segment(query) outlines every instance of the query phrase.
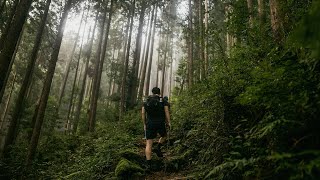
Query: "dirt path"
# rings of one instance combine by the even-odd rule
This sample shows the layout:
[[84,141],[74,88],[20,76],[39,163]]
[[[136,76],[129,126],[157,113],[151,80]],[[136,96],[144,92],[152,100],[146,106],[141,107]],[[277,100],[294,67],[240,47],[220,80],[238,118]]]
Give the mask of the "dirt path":
[[[164,166],[164,169],[160,171],[154,172],[152,172],[145,177],[145,180],[180,180],[191,179],[189,178],[188,178],[184,175],[182,175],[186,173],[180,172],[166,172],[165,169],[166,169]],[[140,139],[138,142],[140,151],[139,152],[140,156],[145,157],[145,147],[146,143],[144,139]],[[164,162],[170,160],[170,153],[168,148],[167,147],[163,147]],[[153,152],[152,157],[156,156],[155,155]],[[156,144],[155,142],[154,147]],[[156,142],[156,141],[157,140],[153,141]]]

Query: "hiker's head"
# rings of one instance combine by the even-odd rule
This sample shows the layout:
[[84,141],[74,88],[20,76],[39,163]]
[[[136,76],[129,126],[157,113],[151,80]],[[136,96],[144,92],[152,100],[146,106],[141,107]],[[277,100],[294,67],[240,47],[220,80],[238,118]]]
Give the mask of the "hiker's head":
[[158,87],[154,87],[152,90],[153,95],[154,94],[156,94],[160,95],[160,89]]

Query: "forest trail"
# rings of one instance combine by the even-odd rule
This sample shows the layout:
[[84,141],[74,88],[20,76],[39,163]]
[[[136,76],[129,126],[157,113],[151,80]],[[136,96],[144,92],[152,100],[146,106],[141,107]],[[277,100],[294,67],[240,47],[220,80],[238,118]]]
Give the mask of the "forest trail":
[[[162,166],[160,171],[157,170],[148,174],[145,176],[145,180],[184,180],[189,179],[191,178],[184,176],[185,172],[181,171],[177,172],[171,172],[167,171],[167,162],[170,162],[172,156],[169,150],[169,146],[166,142],[166,144],[162,149],[162,151],[164,156],[163,158],[164,166],[163,168]],[[145,139],[137,139],[137,143],[139,148],[139,155],[144,158],[145,158],[145,149],[146,143]],[[153,149],[155,148],[157,144],[157,140],[158,139],[154,140]],[[153,158],[156,156],[153,152],[152,157]]]

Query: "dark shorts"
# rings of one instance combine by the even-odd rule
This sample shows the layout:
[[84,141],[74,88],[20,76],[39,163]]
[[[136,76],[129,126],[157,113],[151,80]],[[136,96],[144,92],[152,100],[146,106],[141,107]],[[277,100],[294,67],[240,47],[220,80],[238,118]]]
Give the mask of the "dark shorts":
[[167,134],[166,130],[165,123],[160,123],[162,124],[151,124],[147,125],[146,132],[145,131],[146,135],[146,139],[152,139],[156,138],[158,133],[159,133],[161,137],[165,137]]

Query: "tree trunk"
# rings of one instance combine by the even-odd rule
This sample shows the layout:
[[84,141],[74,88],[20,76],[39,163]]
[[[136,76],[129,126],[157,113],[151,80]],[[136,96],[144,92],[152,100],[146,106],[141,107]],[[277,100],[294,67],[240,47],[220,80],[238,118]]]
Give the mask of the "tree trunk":
[[95,97],[95,96],[99,95],[94,93],[97,91],[95,91],[97,84],[98,72],[100,61],[103,40],[103,36],[106,18],[107,13],[105,8],[103,15],[102,20],[103,21],[100,26],[99,36],[98,41],[98,48],[96,52],[95,59],[94,68],[93,72],[94,72],[92,79],[92,89],[90,92],[89,104],[90,106],[89,108],[88,131],[93,132],[93,122],[92,122],[94,118],[91,116],[95,115],[91,112],[93,112]]
[[[149,33],[149,37],[147,39],[146,51],[144,63],[142,69],[142,73],[140,82],[140,86],[138,98],[140,100],[142,100],[143,91],[145,86],[146,73],[147,67],[149,56],[150,45],[151,41],[152,29],[152,24],[154,19],[154,15],[156,7],[157,6],[154,6],[152,12],[149,28],[148,35]],[[149,66],[151,66],[151,64],[149,61]],[[152,54],[151,55],[152,57]]]
[[141,39],[144,22],[144,18],[146,6],[145,6],[144,2],[142,2],[142,6],[141,8],[139,20],[139,24],[138,31],[136,39],[136,47],[133,61],[132,68],[132,72],[131,81],[129,84],[130,104],[128,105],[132,106],[135,104],[137,96],[137,86],[138,82],[137,77],[138,73],[139,63],[141,51]]
[[73,59],[74,53],[75,55],[75,50],[77,46],[78,41],[80,36],[80,32],[83,21],[84,11],[83,11],[80,24],[78,28],[78,29],[75,41],[74,40],[73,48],[71,52],[71,53],[68,63],[67,61],[67,66],[64,74],[65,74],[60,90],[59,99],[58,98],[57,114],[59,114],[59,110],[61,105],[62,99],[64,95],[66,85],[70,71],[71,65],[71,63]]
[[262,24],[265,22],[265,18],[264,7],[264,0],[258,0],[258,14],[261,25]]
[[276,42],[281,43],[283,39],[284,35],[283,18],[283,13],[281,7],[283,1],[281,0],[269,0],[270,6],[270,11],[271,25]]
[[125,106],[126,102],[125,104],[126,97],[126,93],[125,93],[127,88],[126,87],[127,77],[129,61],[130,51],[131,44],[131,40],[133,28],[133,21],[135,9],[135,4],[136,0],[133,0],[131,12],[130,15],[131,13],[130,27],[128,41],[127,43],[126,58],[123,72],[121,94],[119,117],[119,119],[120,121],[126,108]]
[[206,78],[206,69],[205,64],[206,64],[205,60],[204,47],[205,46],[204,41],[204,36],[203,19],[203,10],[202,1],[204,0],[199,0],[199,26],[200,36],[199,53],[200,56],[199,56],[201,67],[201,75],[200,79],[202,79]]
[[[149,35],[147,32],[149,31],[150,23],[151,18],[148,18],[146,33],[145,34],[146,34],[143,48],[142,49],[143,53],[140,57],[139,69],[138,73],[139,71],[139,75],[137,80],[139,81],[141,78],[142,74],[142,70],[144,65],[146,55],[147,47],[148,49],[147,45],[150,33]],[[139,87],[140,87],[139,85],[141,84],[136,85]],[[139,88],[137,89],[139,90]],[[139,91],[137,92],[139,93]],[[148,14],[147,15],[148,17]]]
[[11,70],[14,63],[15,58],[18,51],[19,45],[21,42],[22,37],[23,35],[24,27],[23,25],[22,33],[21,33],[16,46],[14,52],[13,57],[12,55],[12,59],[10,63],[8,72],[6,75],[5,79],[4,80],[3,87],[5,87],[1,89],[0,92],[0,102],[2,102],[2,100],[5,90],[6,85],[10,75],[10,71],[9,70]]
[[[3,138],[4,133],[6,130],[7,127],[9,132],[11,122],[8,122],[8,120],[6,120],[7,115],[9,111],[9,106],[11,101],[13,90],[14,92],[14,86],[16,82],[16,72],[13,77],[12,83],[8,98],[7,99],[4,110],[3,114],[1,118],[1,122],[0,129],[1,132],[0,137],[1,144],[0,145],[0,157],[4,157],[2,156],[5,155],[7,150],[6,145],[6,138],[8,135],[5,135],[7,136]],[[6,133],[8,134],[8,132]]]
[[[71,95],[68,108],[67,119],[66,125],[67,129],[66,128],[66,133],[70,133],[71,127],[71,126],[73,122],[71,122],[72,117],[70,117],[72,108],[74,105],[74,97],[77,81],[79,71],[80,61],[82,53],[83,47],[83,43],[84,39],[85,31],[87,24],[88,14],[90,10],[90,6],[87,11],[86,17],[84,21],[85,21],[85,23],[83,33],[81,39],[81,43],[79,53],[77,58],[77,62],[75,74],[72,87]],[[80,26],[81,28],[81,24],[80,22]],[[80,72],[81,74],[81,71]]]
[[1,2],[0,0],[0,21],[2,19],[3,13],[4,8],[6,3],[6,0],[2,0]]
[[201,52],[200,51],[201,42],[200,31],[199,21],[200,17],[199,18],[200,13],[200,9],[199,0],[194,0],[194,10],[195,12],[193,16],[194,24],[193,34],[195,38],[194,39],[194,55],[195,61],[194,66],[195,74],[194,72],[195,78],[193,78],[197,81],[200,81],[201,79],[201,67],[202,69],[201,62],[202,64],[200,57]]
[[[129,12],[128,19],[126,25],[125,33],[124,44],[123,52],[122,56],[121,60],[122,58],[122,66],[121,68],[119,77],[123,77],[124,65],[125,67],[126,54],[127,44],[129,31],[130,19],[130,14]],[[122,87],[122,82],[120,82],[119,93],[121,93]]]
[[[157,59],[156,72],[156,85],[154,86],[158,87],[159,83],[159,68],[160,54],[160,50],[159,48],[160,46],[158,46],[158,55]],[[162,23],[161,25],[159,35],[160,39],[159,37],[159,41],[158,44],[160,45],[161,41],[161,40],[163,37],[162,32],[161,34],[162,29],[161,26],[162,28]]]
[[28,151],[26,162],[26,166],[28,167],[33,159],[36,152],[37,147],[43,121],[49,95],[52,81],[54,74],[55,69],[58,58],[59,53],[64,32],[64,28],[66,23],[69,11],[71,7],[72,0],[68,0],[66,3],[61,19],[58,29],[57,37],[54,44],[50,62],[44,83],[45,81],[44,86],[41,95],[40,99],[38,112],[36,116],[36,121]]
[[161,92],[161,96],[163,97],[165,86],[165,81],[166,65],[166,61],[167,57],[168,47],[169,34],[166,35],[165,48],[164,57],[162,71],[162,81]]
[[32,75],[37,57],[40,46],[41,45],[42,35],[45,28],[47,16],[51,2],[51,0],[47,0],[45,7],[43,16],[42,16],[38,32],[37,33],[34,45],[31,54],[28,66],[27,65],[26,73],[17,98],[15,106],[10,124],[6,138],[5,149],[11,145],[15,143],[15,139],[18,128],[18,124],[19,122],[20,116],[24,110],[24,102],[26,95],[27,89],[29,88],[31,80],[32,80]]
[[[2,34],[1,32],[0,45],[0,52],[3,49],[5,41],[7,37],[10,30],[10,28],[12,24],[11,24],[15,15],[19,2],[19,0],[14,0],[12,8],[9,16],[6,22],[5,29],[4,27]],[[2,12],[1,10],[0,12]]]
[[2,129],[3,125],[2,125],[5,120],[6,116],[8,112],[8,109],[11,99],[14,88],[14,86],[16,82],[16,77],[17,73],[16,72],[13,76],[13,78],[10,91],[9,90],[9,94],[6,100],[5,106],[2,114],[0,118],[2,119],[0,119],[1,121],[0,129],[3,133]]
[[94,82],[94,87],[92,95],[93,95],[92,104],[89,121],[90,122],[89,131],[92,132],[94,131],[96,122],[96,114],[98,97],[100,88],[102,73],[104,63],[108,41],[109,31],[113,13],[113,6],[114,0],[111,0],[110,9],[107,25],[105,36],[105,41],[103,45],[101,57],[99,56],[100,57],[100,61],[98,61],[99,65],[95,67],[97,67],[97,74],[96,78]]
[[[112,52],[112,62],[110,64],[110,72],[108,86],[108,91],[107,96],[110,97],[112,92],[111,93],[112,89],[112,85],[115,74],[114,76],[115,73],[114,72],[114,66],[111,64],[115,63],[115,52],[116,50],[115,45]],[[108,105],[109,103],[110,99],[109,101],[108,99]]]
[[192,0],[189,0],[189,23],[188,21],[189,35],[188,52],[188,87],[191,88],[193,84],[193,33],[192,16]]
[[10,28],[9,32],[5,41],[4,40],[3,48],[0,54],[0,89],[5,88],[4,85],[5,78],[7,73],[8,73],[13,54],[19,38],[20,34],[22,31],[23,25],[28,15],[28,12],[32,2],[32,0],[23,0],[19,5],[16,12],[15,16],[10,27]]
[[253,7],[252,0],[247,0],[247,5],[249,16],[249,24],[251,28],[253,25]]
[[[168,94],[169,98],[171,98],[172,86],[172,81],[173,67],[173,52],[172,50],[170,56],[171,62],[170,69],[169,84],[169,90]],[[173,46],[173,42],[172,40],[172,44]]]
[[157,14],[157,5],[155,5],[155,17],[153,25],[152,39],[150,58],[149,65],[147,73],[147,78],[146,85],[145,96],[148,96],[149,92],[150,83],[151,77],[151,73],[153,58],[154,45],[155,33],[156,28]]
[[[86,55],[85,68],[84,70],[82,84],[79,96],[79,100],[78,105],[75,112],[75,117],[74,121],[73,134],[76,134],[80,117],[82,107],[82,103],[84,98],[86,86],[87,76],[89,65],[89,63],[91,55],[93,43],[96,26],[99,12],[98,14],[98,11],[95,20],[94,27],[91,39],[89,43],[89,47],[88,50],[85,55]],[[90,34],[91,28],[89,31],[89,36]],[[88,38],[89,40],[89,37]]]
[[205,33],[204,44],[205,42],[204,47],[204,51],[205,67],[205,76],[209,75],[208,74],[209,63],[208,56],[208,21],[209,15],[208,4],[208,0],[205,0]]

